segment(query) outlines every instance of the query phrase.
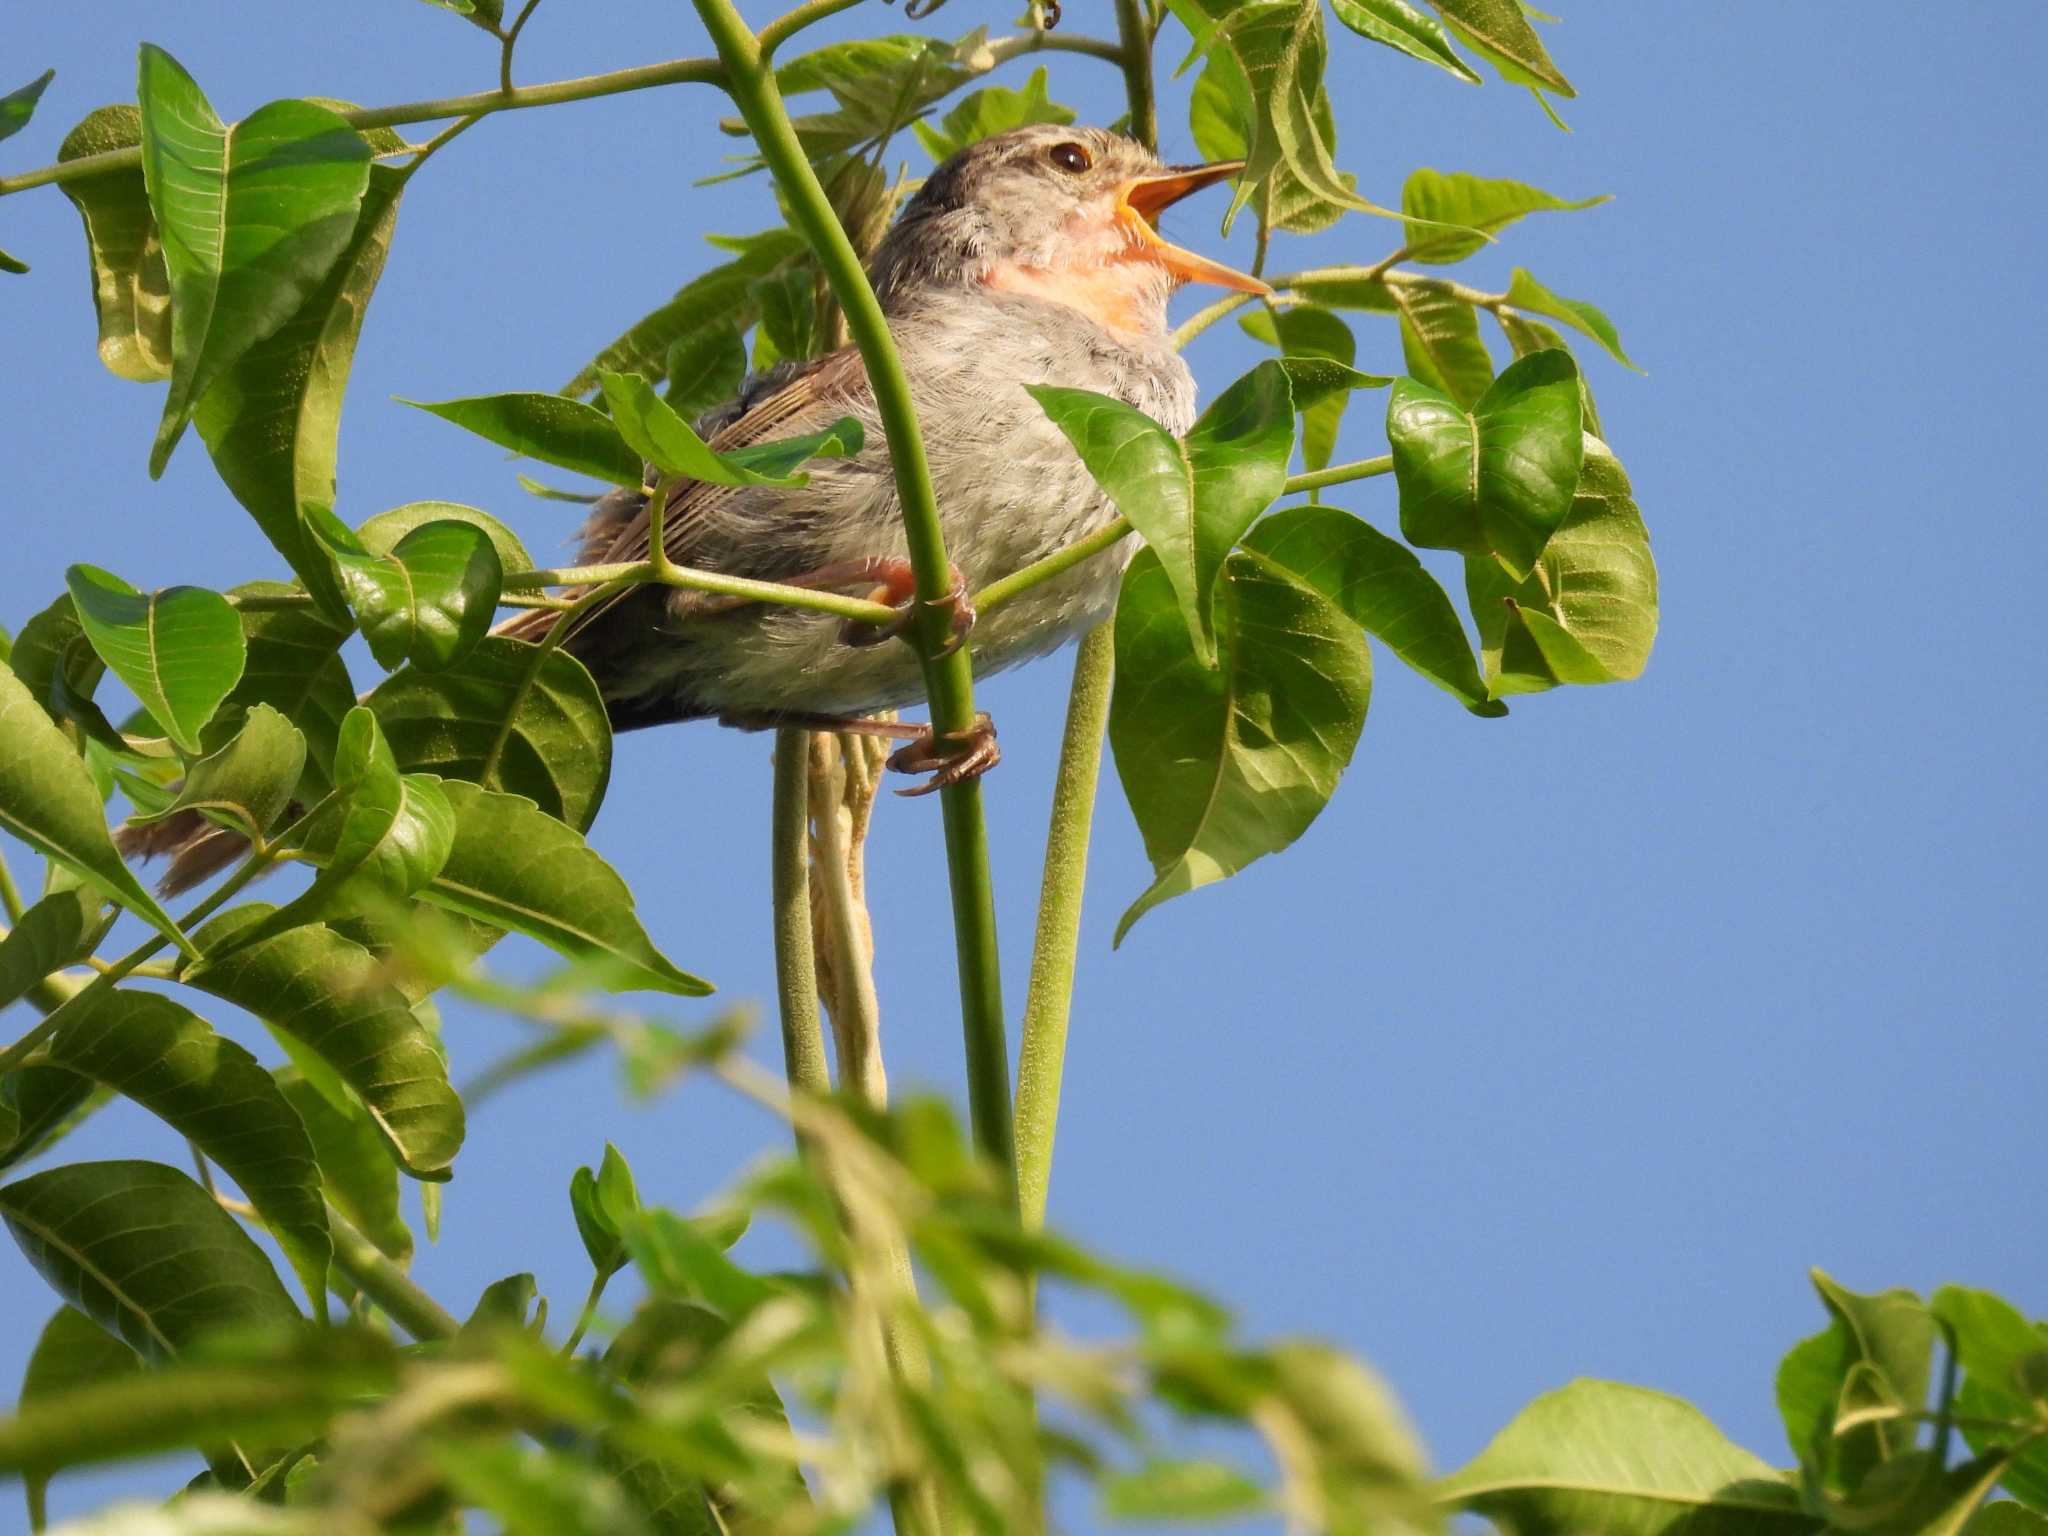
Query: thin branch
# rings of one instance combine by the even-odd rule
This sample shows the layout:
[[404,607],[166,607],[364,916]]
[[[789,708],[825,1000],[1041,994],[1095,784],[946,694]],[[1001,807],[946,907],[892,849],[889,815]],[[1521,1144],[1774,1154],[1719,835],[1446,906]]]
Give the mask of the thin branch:
[[1128,518],[1118,516],[1100,529],[1007,576],[994,580],[972,596],[977,615],[983,617],[1030,589],[1060,574],[1087,559],[1114,546],[1133,530]]
[[1149,149],[1158,151],[1158,125],[1150,30],[1138,0],[1116,0],[1120,58],[1130,113],[1130,133]]
[[783,726],[775,734],[773,790],[772,865],[773,935],[786,1076],[792,1089],[822,1097],[831,1092],[817,989],[808,874],[808,730]]
[[514,53],[519,37],[527,22],[539,4],[541,0],[526,0],[524,5],[510,27],[503,32],[500,62],[500,85],[503,92],[509,94],[514,90],[512,79],[512,66]]
[[758,44],[763,60],[771,59],[782,43],[799,31],[855,5],[860,0],[808,0],[765,26],[758,33]]
[[513,572],[502,577],[501,588],[513,591],[553,586],[654,583],[723,595],[750,601],[774,603],[815,611],[862,623],[888,625],[900,618],[898,611],[886,605],[829,592],[669,565],[658,571],[652,560]]
[[1296,494],[1328,486],[1374,477],[1392,472],[1394,466],[1391,454],[1303,473],[1289,477],[1283,487],[1283,494]]
[[8,923],[18,923],[25,910],[23,899],[3,853],[0,851],[0,908],[4,908]]

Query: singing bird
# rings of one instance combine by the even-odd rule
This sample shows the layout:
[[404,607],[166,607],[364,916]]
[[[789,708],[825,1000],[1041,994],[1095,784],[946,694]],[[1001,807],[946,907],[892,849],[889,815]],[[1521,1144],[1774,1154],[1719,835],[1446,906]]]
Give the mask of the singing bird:
[[[951,602],[956,637],[970,627],[977,676],[1044,654],[1109,614],[1130,548],[1099,556],[1029,590],[977,624],[964,594],[1100,529],[1116,510],[1024,386],[1046,384],[1090,389],[1133,405],[1179,435],[1194,420],[1195,386],[1167,331],[1167,299],[1189,281],[1269,295],[1261,281],[1167,242],[1154,227],[1159,212],[1188,194],[1236,174],[1242,161],[1170,168],[1134,139],[1103,130],[1036,124],[987,138],[948,158],[909,200],[872,260],[872,281],[907,374],[926,447],[956,588]],[[923,696],[919,660],[908,645],[872,644],[909,621],[912,580],[891,462],[862,358],[852,347],[766,372],[698,424],[716,449],[804,434],[851,414],[866,430],[866,447],[849,458],[814,461],[802,488],[728,487],[686,481],[671,487],[663,520],[666,551],[678,565],[796,585],[870,590],[904,615],[890,630],[850,626],[813,612],[652,585],[636,587],[563,638],[565,647],[593,672],[617,730],[711,716],[742,727],[795,724],[878,730],[912,739],[891,766],[932,775],[914,794],[987,771],[999,754],[985,716],[967,741],[932,742],[928,727],[860,721]],[[598,501],[581,531],[583,563],[645,560],[650,533],[646,492],[621,490]],[[508,622],[505,632],[537,639],[558,619],[539,610]]]

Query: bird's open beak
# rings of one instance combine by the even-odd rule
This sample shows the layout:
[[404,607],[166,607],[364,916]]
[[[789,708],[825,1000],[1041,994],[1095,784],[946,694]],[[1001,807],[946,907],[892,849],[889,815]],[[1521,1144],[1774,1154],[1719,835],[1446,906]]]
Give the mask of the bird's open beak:
[[1177,167],[1159,175],[1135,179],[1119,190],[1116,217],[1144,255],[1186,281],[1213,284],[1263,297],[1271,297],[1274,291],[1258,278],[1240,272],[1168,242],[1158,234],[1153,222],[1162,210],[1194,192],[1231,177],[1243,169],[1244,161],[1228,161],[1190,167]]

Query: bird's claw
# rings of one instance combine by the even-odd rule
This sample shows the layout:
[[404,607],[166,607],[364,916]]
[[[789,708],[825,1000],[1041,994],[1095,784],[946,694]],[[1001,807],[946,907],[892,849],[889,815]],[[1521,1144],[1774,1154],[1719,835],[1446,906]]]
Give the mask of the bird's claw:
[[[890,623],[871,625],[848,619],[841,625],[841,642],[856,646],[873,645],[904,634],[915,623],[920,602],[916,597],[906,562],[900,580],[894,577],[875,588],[874,600],[896,607],[899,615]],[[961,649],[978,618],[962,571],[952,566],[952,589],[942,598],[928,606],[946,610],[949,619],[948,637],[933,659],[941,659]]]
[[936,734],[929,728],[888,757],[887,768],[909,774],[928,773],[932,776],[921,784],[895,792],[904,797],[922,796],[982,776],[1000,762],[1001,754],[993,721],[986,712],[978,712],[972,726],[964,731]]

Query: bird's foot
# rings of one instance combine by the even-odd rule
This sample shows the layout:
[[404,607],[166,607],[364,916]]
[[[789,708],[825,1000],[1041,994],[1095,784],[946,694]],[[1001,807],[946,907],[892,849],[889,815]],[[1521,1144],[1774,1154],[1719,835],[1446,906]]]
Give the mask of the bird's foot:
[[888,769],[909,774],[927,773],[931,775],[924,783],[895,792],[901,796],[916,797],[981,777],[1000,762],[1001,754],[992,718],[985,712],[977,712],[973,725],[964,731],[938,734],[929,725],[885,761]]
[[[871,625],[849,620],[841,625],[841,639],[846,644],[860,646],[873,645],[905,633],[916,620],[919,603],[915,595],[915,571],[907,560],[890,557],[845,563],[840,569],[850,572],[842,580],[864,579],[876,582],[869,599],[898,609],[898,617],[890,623]],[[946,657],[962,647],[977,618],[963,573],[956,565],[949,567],[953,585],[947,594],[932,605],[948,614],[948,638],[936,656]]]

